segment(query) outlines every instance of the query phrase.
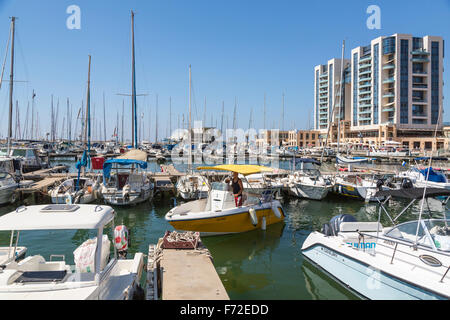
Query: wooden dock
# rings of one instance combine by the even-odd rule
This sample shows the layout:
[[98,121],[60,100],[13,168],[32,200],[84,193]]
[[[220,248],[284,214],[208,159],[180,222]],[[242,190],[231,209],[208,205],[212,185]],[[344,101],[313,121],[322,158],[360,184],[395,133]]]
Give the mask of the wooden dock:
[[147,293],[146,295],[148,300],[156,300],[160,297],[163,300],[228,300],[230,299],[216,271],[208,250],[204,247],[200,247],[196,249],[161,249],[162,238],[160,238],[157,245],[150,245],[149,249],[147,269]]

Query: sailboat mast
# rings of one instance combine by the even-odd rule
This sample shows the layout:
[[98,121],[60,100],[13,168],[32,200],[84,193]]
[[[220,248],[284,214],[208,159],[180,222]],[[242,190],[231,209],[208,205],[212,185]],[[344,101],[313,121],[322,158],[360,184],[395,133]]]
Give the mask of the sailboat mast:
[[86,100],[87,100],[86,106],[85,123],[84,129],[85,131],[84,137],[85,135],[84,144],[86,149],[86,145],[90,150],[90,100],[90,72],[91,60],[91,56],[89,55],[88,73],[87,94]]
[[341,115],[342,95],[343,80],[344,54],[345,44],[345,40],[343,40],[342,48],[341,61],[340,79],[339,88],[339,95],[340,93],[338,112],[338,128],[337,134],[338,132],[337,147],[337,152],[339,155],[340,149],[340,129]]
[[12,123],[13,101],[13,85],[14,77],[13,73],[14,67],[14,47],[15,25],[15,17],[11,17],[11,57],[10,74],[9,107],[9,111],[8,132],[8,136],[7,153],[9,156],[11,144],[12,128]]
[[192,146],[191,127],[191,94],[192,96],[191,83],[192,79],[191,78],[191,65],[189,65],[189,115],[188,134],[189,145],[188,150],[189,150],[188,155],[188,172],[192,171],[191,170],[192,162]]
[[104,115],[103,119],[104,125],[104,136],[105,144],[107,139],[106,134],[106,122],[105,107],[105,95],[103,91],[103,111]]
[[169,97],[169,138],[171,137],[172,133],[171,121],[172,117],[171,112],[171,97]]
[[134,13],[131,9],[131,19],[132,41],[132,142],[133,148],[137,148],[137,118],[136,111],[137,113],[136,98],[135,74],[135,54],[134,33]]

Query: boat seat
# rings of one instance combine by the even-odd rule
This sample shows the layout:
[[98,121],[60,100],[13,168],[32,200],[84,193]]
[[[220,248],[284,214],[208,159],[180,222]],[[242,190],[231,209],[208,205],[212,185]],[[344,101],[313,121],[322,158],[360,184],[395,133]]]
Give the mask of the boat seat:
[[17,283],[29,283],[50,282],[61,282],[65,277],[68,271],[64,270],[59,270],[61,271],[26,271],[21,274],[14,282]]
[[355,231],[364,232],[373,232],[382,231],[382,226],[380,223],[376,222],[342,222],[339,227],[339,232],[357,232]]

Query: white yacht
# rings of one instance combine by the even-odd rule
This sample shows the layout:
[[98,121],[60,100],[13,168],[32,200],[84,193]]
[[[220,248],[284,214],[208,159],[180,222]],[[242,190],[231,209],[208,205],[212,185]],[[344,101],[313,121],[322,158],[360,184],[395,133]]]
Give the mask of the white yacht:
[[199,174],[187,174],[187,175],[180,177],[176,185],[177,192],[180,197],[185,200],[202,199],[207,198],[209,190],[209,183],[206,177]]
[[[18,208],[14,211],[0,217],[0,231],[6,231],[17,230],[23,233],[34,230],[97,230],[97,236],[93,239],[89,239],[82,244],[74,252],[74,259],[75,265],[69,265],[64,256],[57,252],[47,260],[40,254],[29,256],[18,262],[13,261],[1,266],[0,279],[0,300],[62,300],[66,299],[75,300],[93,299],[98,300],[115,300],[132,299],[139,289],[139,283],[143,268],[143,253],[136,253],[133,259],[118,259],[118,253],[115,245],[113,254],[110,258],[110,241],[107,235],[103,235],[103,230],[111,230],[107,226],[114,225],[115,212],[110,206],[81,205],[52,205],[38,205]],[[56,256],[63,257],[63,261],[55,261],[51,259]]]
[[147,156],[146,152],[136,149],[132,149],[125,154],[116,158],[105,161],[103,167],[103,181],[100,186],[102,195],[106,203],[113,205],[132,205],[147,201],[153,197],[154,186],[148,177],[145,171],[138,170],[147,168]]
[[[393,223],[403,214],[404,210],[395,217],[391,217],[384,207],[379,209],[378,221],[372,222],[358,222],[352,215],[341,215],[333,217],[328,224],[324,225],[321,232],[312,232],[302,245],[302,254],[315,264],[342,284],[353,291],[362,298],[390,300],[413,299],[450,299],[450,220],[433,218],[425,219],[420,215],[418,220],[405,222],[389,227],[384,227],[379,223],[382,208]],[[412,203],[424,196],[424,187],[415,189],[382,191],[376,194],[379,196],[408,198]],[[426,190],[425,197],[450,196],[450,190],[431,188]]]
[[332,186],[332,184],[330,180],[324,178],[321,174],[317,166],[321,163],[313,158],[300,158],[295,161],[300,164],[300,169],[295,171],[288,176],[287,185],[289,194],[296,197],[317,200],[321,200],[326,197]]
[[64,181],[57,187],[49,191],[49,196],[51,197],[52,203],[57,204],[76,203],[84,204],[91,203],[97,199],[97,192],[99,189],[99,184],[96,180],[86,177],[82,177],[78,178],[71,178]]
[[[408,178],[412,182],[415,187],[425,187],[425,185],[430,187],[439,188],[450,189],[450,182],[447,178],[445,174],[436,170],[431,167],[427,168],[412,167],[408,170],[399,173],[397,177],[402,178]],[[428,175],[428,181],[426,180]]]
[[0,172],[0,205],[9,204],[10,204],[14,203],[17,199],[16,194],[16,190],[19,186],[19,184],[11,174],[7,172]]

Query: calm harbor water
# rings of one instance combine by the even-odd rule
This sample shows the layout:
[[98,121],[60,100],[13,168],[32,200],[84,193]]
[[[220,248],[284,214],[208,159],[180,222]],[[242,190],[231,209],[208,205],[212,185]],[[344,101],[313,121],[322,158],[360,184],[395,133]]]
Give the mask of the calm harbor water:
[[[318,230],[335,215],[343,213],[353,214],[359,221],[376,221],[378,216],[378,208],[376,204],[368,204],[361,201],[344,199],[330,195],[322,201],[314,201],[295,199],[285,199],[281,201],[287,216],[284,222],[268,227],[266,231],[258,230],[240,234],[201,238],[212,254],[216,269],[231,299],[357,299],[357,297],[331,279],[325,274],[303,258],[300,250],[303,242],[311,231]],[[149,244],[157,242],[158,238],[162,237],[165,231],[174,229],[164,220],[165,213],[174,205],[173,199],[158,197],[149,202],[128,208],[115,208],[117,215],[114,224],[125,224],[131,231],[130,258],[136,252],[147,253]],[[70,230],[68,231],[30,231],[21,233],[19,244],[28,247],[28,255],[41,254],[45,259],[49,259],[50,254],[64,254],[67,262],[73,265],[73,251],[87,239],[95,235],[95,231]],[[439,201],[430,199],[430,208],[433,214],[440,217],[446,212]],[[418,215],[420,208],[419,201],[405,213],[403,220],[411,219]],[[398,213],[408,202],[391,201],[388,207],[391,213]],[[8,245],[10,233],[0,231],[0,244]],[[19,205],[0,207],[0,215],[13,211]],[[153,162],[149,162],[149,170],[159,170],[159,166]],[[289,168],[289,162],[280,163],[282,168]],[[54,163],[66,163],[73,166],[74,162],[56,161]],[[385,215],[382,219],[383,225],[388,226]],[[181,171],[183,166],[175,166]]]

